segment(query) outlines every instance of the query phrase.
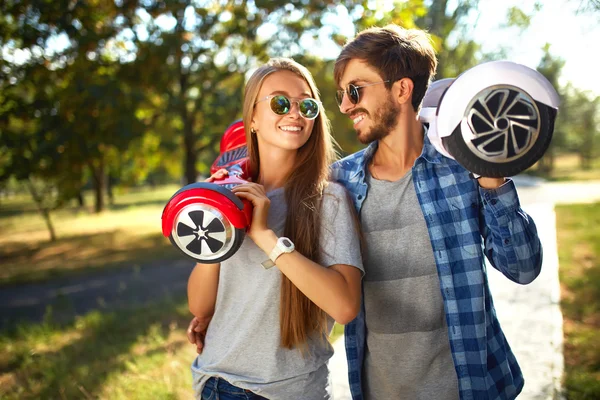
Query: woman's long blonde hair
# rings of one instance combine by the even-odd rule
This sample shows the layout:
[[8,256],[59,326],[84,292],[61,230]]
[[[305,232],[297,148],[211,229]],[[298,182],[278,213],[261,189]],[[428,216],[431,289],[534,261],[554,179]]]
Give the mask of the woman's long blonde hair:
[[[296,162],[285,184],[285,195],[287,206],[287,213],[284,234],[294,242],[296,250],[306,257],[317,262],[320,248],[320,206],[324,188],[327,183],[330,165],[336,158],[330,123],[322,107],[319,114],[315,120],[312,132],[307,142],[297,150]],[[289,349],[306,344],[309,335],[314,332],[326,332],[326,314],[302,293],[286,276],[282,275],[280,314],[281,345]],[[251,126],[256,100],[265,78],[272,73],[283,70],[295,73],[309,85],[313,99],[320,101],[319,93],[311,74],[306,68],[291,59],[283,58],[274,58],[256,70],[246,84],[243,108],[243,120],[248,147],[250,166],[253,181],[257,182],[260,164],[260,158],[256,133],[252,132]]]

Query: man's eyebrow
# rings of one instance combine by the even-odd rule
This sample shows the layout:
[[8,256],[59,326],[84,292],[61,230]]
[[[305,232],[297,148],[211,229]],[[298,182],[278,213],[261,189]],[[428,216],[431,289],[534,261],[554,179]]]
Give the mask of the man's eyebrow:
[[366,83],[370,81],[363,78],[356,78],[350,81],[346,84],[346,87],[351,84],[357,86],[359,86],[359,83]]

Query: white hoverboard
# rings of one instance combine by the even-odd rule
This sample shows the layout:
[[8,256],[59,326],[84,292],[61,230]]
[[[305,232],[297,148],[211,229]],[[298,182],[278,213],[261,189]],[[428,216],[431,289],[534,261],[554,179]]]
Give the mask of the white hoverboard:
[[428,137],[435,148],[442,154],[455,160],[472,173],[488,177],[509,177],[518,174],[531,166],[542,157],[550,143],[560,100],[556,90],[542,74],[528,67],[508,61],[493,61],[478,65],[466,71],[458,77],[433,81],[425,95],[419,117],[421,121],[429,124]]

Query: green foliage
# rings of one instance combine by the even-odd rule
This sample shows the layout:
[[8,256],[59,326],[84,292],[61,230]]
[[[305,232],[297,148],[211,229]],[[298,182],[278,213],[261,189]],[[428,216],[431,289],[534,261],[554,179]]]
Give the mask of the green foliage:
[[525,13],[523,10],[516,6],[509,7],[507,14],[507,25],[517,27],[521,29],[525,29],[529,27],[531,23],[531,16]]
[[458,2],[449,2],[445,0],[433,0],[427,10],[427,14],[417,20],[417,25],[423,29],[427,29],[433,36],[438,50],[438,67],[436,79],[455,77],[469,68],[476,65],[480,60],[479,50],[480,46],[473,39],[469,39],[466,30],[465,21],[471,13],[476,12],[479,0],[466,0]]
[[559,259],[561,268],[559,272],[562,287],[561,306],[565,323],[565,342],[564,346],[565,364],[564,389],[567,399],[595,399],[600,397],[600,344],[598,337],[600,323],[600,203],[589,205],[557,206],[557,220]]
[[565,148],[573,150],[579,154],[581,168],[586,169],[591,169],[592,161],[598,156],[598,146],[600,142],[600,96],[594,96],[590,93],[576,88],[569,84],[564,89],[563,102],[560,109],[561,119],[560,124],[558,127],[565,135]]
[[550,147],[538,164],[537,171],[545,176],[549,176],[555,168],[555,159],[560,153],[574,152],[578,154],[580,159],[580,169],[589,170],[593,167],[593,160],[598,156],[598,144],[600,140],[600,96],[592,96],[589,92],[573,87],[570,83],[563,87],[560,86],[559,79],[563,68],[565,64],[565,60],[552,54],[550,50],[550,45],[546,44],[543,49],[544,54],[537,68],[558,91],[561,100],[555,125],[554,133]]
[[[331,21],[336,14],[349,15],[355,32],[371,26],[395,23],[409,28],[420,27],[430,31],[439,56],[438,78],[453,77],[482,61],[502,57],[504,48],[486,55],[470,32],[479,1],[418,0],[381,2],[367,0],[322,2],[313,0],[239,2],[234,0],[179,1],[141,0],[111,2],[81,1],[38,2],[29,0],[3,2],[0,6],[0,45],[7,56],[0,60],[0,185],[10,179],[25,180],[31,177],[51,185],[58,195],[50,208],[58,207],[77,196],[86,185],[96,187],[96,210],[102,210],[105,186],[125,186],[152,183],[195,181],[199,172],[206,175],[217,153],[220,137],[229,124],[240,117],[245,78],[251,70],[272,56],[290,56],[307,65],[314,74],[337,139],[345,154],[363,147],[357,141],[349,119],[339,113],[334,98],[335,85],[332,76],[334,54],[321,61],[299,44],[308,38],[319,40],[331,38],[340,46],[348,39]],[[590,143],[569,122],[557,122],[556,147],[579,148]],[[531,10],[513,7],[508,10],[506,26],[524,30],[540,7],[538,2]],[[547,50],[539,69],[556,83],[562,66]]]

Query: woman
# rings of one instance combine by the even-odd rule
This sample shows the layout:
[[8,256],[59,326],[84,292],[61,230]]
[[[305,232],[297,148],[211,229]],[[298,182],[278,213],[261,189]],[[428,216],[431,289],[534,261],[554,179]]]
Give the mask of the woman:
[[327,118],[322,108],[314,81],[307,69],[290,59],[273,59],[253,73],[246,86],[243,115],[253,182],[235,187],[232,192],[253,204],[253,220],[244,243],[230,259],[215,265],[197,264],[188,281],[188,298],[190,310],[198,319],[210,321],[204,340],[204,348],[192,365],[196,396],[200,399],[300,399],[307,400],[328,398],[326,388],[328,377],[327,362],[333,353],[327,338],[335,320],[344,325],[357,315],[360,305],[360,282],[363,272],[353,208],[341,186],[327,182],[328,168],[335,156]]

